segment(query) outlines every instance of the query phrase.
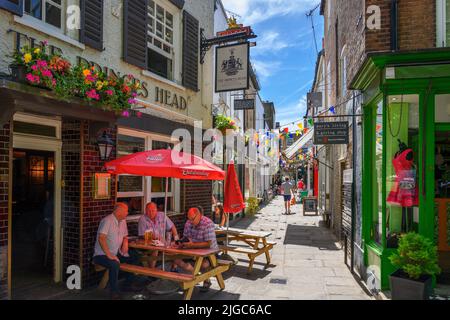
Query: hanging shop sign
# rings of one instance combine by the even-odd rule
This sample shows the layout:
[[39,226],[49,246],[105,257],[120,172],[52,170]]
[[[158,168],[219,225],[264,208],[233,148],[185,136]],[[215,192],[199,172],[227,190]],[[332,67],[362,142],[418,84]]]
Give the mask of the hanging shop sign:
[[251,27],[247,26],[248,27],[242,27],[231,29],[226,30],[218,32],[217,31],[217,36],[219,37],[228,36],[236,34],[245,33],[246,35],[250,35],[253,33]]
[[314,145],[326,145],[349,144],[349,126],[348,122],[323,122],[319,123],[314,123]]
[[308,106],[310,109],[314,109],[321,108],[322,106],[323,97],[322,96],[322,92],[311,92],[307,94],[307,100]]
[[216,92],[223,92],[243,90],[249,89],[249,59],[250,47],[248,42],[245,43],[216,47],[216,71],[215,86]]
[[239,110],[254,110],[255,108],[255,99],[237,99],[239,100],[234,100],[234,110],[238,111]]

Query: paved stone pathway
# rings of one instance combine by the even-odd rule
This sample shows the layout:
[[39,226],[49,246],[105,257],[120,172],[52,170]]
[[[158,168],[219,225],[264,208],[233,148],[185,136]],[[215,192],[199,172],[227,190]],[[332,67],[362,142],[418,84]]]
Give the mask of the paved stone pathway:
[[[330,230],[320,225],[321,217],[313,216],[303,216],[302,207],[298,205],[292,208],[296,215],[285,216],[280,213],[285,211],[282,197],[277,197],[272,203],[265,207],[254,217],[239,220],[233,227],[251,230],[272,232],[271,241],[278,242],[272,251],[272,264],[269,268],[264,269],[266,261],[264,255],[257,258],[252,275],[247,275],[248,260],[246,256],[240,254],[234,255],[240,262],[224,275],[226,287],[225,291],[220,291],[217,282],[213,278],[213,285],[208,293],[203,293],[196,287],[193,296],[193,300],[288,300],[365,300],[374,299],[367,295],[358,284],[345,264],[343,250]],[[84,290],[80,292],[70,292],[66,290],[49,298],[53,299],[86,299],[93,300],[110,298],[107,290],[99,291],[94,288]],[[147,299],[151,300],[168,299],[181,300],[182,296],[181,292],[168,296],[159,296],[151,295],[145,289],[140,293],[127,293],[125,299]]]

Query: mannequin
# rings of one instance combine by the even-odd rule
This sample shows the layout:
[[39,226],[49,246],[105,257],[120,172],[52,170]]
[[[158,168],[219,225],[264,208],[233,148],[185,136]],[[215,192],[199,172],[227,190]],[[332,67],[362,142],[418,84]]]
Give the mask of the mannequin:
[[416,181],[416,167],[414,163],[414,151],[399,139],[399,150],[395,155],[392,161],[396,175],[396,179],[387,199],[387,203],[394,206],[398,206],[402,207],[402,232],[407,232],[412,229],[412,222],[413,216],[412,207],[419,205],[419,196],[418,187]]

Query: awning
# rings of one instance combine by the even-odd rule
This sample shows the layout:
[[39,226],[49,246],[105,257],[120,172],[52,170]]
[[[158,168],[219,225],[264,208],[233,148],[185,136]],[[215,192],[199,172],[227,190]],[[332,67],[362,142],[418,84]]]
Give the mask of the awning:
[[307,143],[311,141],[314,135],[314,129],[312,129],[305,135],[304,135],[298,140],[290,147],[286,149],[285,154],[288,159],[292,159],[300,149],[304,147]]

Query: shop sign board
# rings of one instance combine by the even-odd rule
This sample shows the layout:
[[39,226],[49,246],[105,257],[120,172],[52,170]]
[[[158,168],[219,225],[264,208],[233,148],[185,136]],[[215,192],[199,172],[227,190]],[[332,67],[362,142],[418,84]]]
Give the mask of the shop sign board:
[[224,31],[217,32],[217,36],[220,37],[228,36],[241,33],[245,33],[246,35],[250,35],[252,34],[252,30],[250,26],[243,27],[242,25],[242,27],[224,30]]
[[215,92],[223,92],[243,90],[247,90],[249,87],[249,57],[250,47],[248,42],[216,47],[216,62],[215,85]]
[[314,145],[326,145],[349,144],[349,126],[348,122],[321,122],[319,123],[315,123],[314,128]]
[[234,100],[234,108],[236,111],[239,110],[251,110],[255,109],[255,99],[237,99],[239,100]]

